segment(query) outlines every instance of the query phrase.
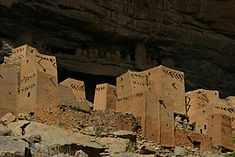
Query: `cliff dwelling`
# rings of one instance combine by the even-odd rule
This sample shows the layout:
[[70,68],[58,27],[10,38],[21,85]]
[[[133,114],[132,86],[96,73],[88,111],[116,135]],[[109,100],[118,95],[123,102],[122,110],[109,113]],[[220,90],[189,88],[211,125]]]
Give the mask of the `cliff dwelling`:
[[[22,46],[11,50],[11,55],[4,58],[4,62],[0,67],[1,80],[0,85],[3,89],[0,94],[2,98],[0,102],[1,116],[9,112],[16,114],[23,113],[32,113],[45,107],[49,106],[60,107],[61,114],[65,111],[64,107],[75,108],[83,112],[90,112],[93,110],[110,110],[121,113],[128,113],[141,118],[141,132],[147,139],[166,147],[185,146],[196,147],[203,151],[210,150],[214,147],[221,147],[225,150],[233,150],[235,145],[231,143],[234,130],[234,107],[235,103],[233,95],[223,100],[219,98],[219,92],[201,89],[185,93],[184,73],[161,65],[141,72],[134,72],[129,70],[116,78],[116,84],[112,85],[106,82],[100,84],[97,76],[91,79],[87,80],[88,76],[82,77],[85,81],[69,78],[58,83],[57,62],[56,57],[40,54],[37,49],[27,45]],[[94,89],[93,102],[91,102],[86,98],[92,88]],[[97,80],[87,86],[85,82]],[[95,85],[95,88],[89,87],[89,85]],[[106,81],[103,76],[102,81]],[[40,109],[41,105],[45,106]],[[86,92],[88,86],[88,92]]]
[[28,157],[66,155],[76,157],[92,157],[153,156],[197,156],[230,155],[235,154],[235,140],[233,136],[235,132],[235,86],[234,82],[235,74],[235,17],[235,0],[218,1],[210,0],[201,1],[189,0],[185,1],[179,0],[172,1],[168,0],[62,0],[55,1],[45,0],[30,1],[26,0],[0,0],[0,157],[8,155]]

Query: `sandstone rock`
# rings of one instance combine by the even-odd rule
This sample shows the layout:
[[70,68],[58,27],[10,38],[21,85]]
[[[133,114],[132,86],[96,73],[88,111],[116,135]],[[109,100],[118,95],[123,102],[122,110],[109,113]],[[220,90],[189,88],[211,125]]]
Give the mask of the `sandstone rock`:
[[73,156],[66,154],[61,153],[53,156],[51,157],[73,157]]
[[[40,135],[41,139],[41,141],[36,146],[36,143],[34,147],[37,147],[33,150],[38,150],[36,149],[43,150],[40,152],[44,152],[42,151],[47,148],[51,150],[49,155],[55,155],[59,153],[63,153],[65,154],[69,153],[73,155],[79,150],[83,147],[86,152],[89,156],[92,152],[95,156],[95,154],[99,154],[100,152],[104,151],[105,148],[96,142],[95,138],[77,133],[73,133],[72,131],[67,131],[57,127],[53,126],[49,126],[42,124],[34,122],[23,121],[19,121],[19,122],[12,123],[7,126],[13,131],[13,135],[18,137],[23,138],[29,141],[32,136],[39,135]],[[26,126],[23,130],[21,126]],[[21,134],[24,129],[25,134]]]
[[40,135],[32,135],[28,138],[28,142],[32,144],[33,143],[37,143],[41,142],[42,139]]
[[0,136],[6,136],[11,134],[11,131],[8,127],[1,124],[0,125]]
[[155,155],[145,155],[134,153],[124,152],[126,153],[120,153],[112,155],[110,156],[113,157],[155,157]]
[[16,115],[15,117],[12,113],[8,113],[6,114],[0,119],[0,123],[6,124],[6,125],[15,121],[16,119]]
[[7,151],[0,151],[0,157],[23,157],[23,153],[21,152]]
[[187,148],[183,147],[176,146],[174,150],[174,154],[177,155],[185,156],[187,154],[186,149]]
[[32,114],[19,113],[18,116],[19,121],[20,120],[24,120],[31,121],[32,119]]
[[25,149],[25,148],[29,146],[27,142],[24,141],[14,137],[8,136],[0,136],[0,152],[9,152],[13,153],[11,152],[15,153],[19,152],[20,153],[24,153]]
[[123,130],[121,130],[113,132],[113,135],[117,137],[129,139],[134,142],[136,141],[136,138],[137,136],[135,132]]
[[105,137],[103,138],[99,138],[98,137],[97,142],[104,145],[106,145],[104,146],[108,148],[108,152],[112,153],[123,152],[127,151],[129,143],[130,143],[130,140],[129,139],[115,138]]
[[74,157],[89,157],[84,151],[80,150],[76,152]]
[[217,154],[210,152],[204,152],[203,155],[205,157],[224,157],[226,155],[222,154]]
[[139,149],[139,153],[142,154],[154,154],[158,151],[157,150],[154,146],[152,146],[148,143],[141,145],[141,147]]
[[49,150],[50,150],[49,146],[46,146],[42,144],[36,143],[34,144],[32,144],[30,148],[32,153],[33,154],[37,157],[37,156],[42,157],[48,157],[50,154]]

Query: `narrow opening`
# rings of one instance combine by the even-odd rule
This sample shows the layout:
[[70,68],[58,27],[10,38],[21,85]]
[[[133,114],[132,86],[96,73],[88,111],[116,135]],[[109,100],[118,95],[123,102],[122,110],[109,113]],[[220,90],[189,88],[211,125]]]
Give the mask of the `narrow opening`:
[[193,141],[194,148],[199,148],[200,149],[201,142],[195,141]]
[[214,117],[215,116],[212,116],[212,120]]
[[200,133],[202,134],[202,129],[200,129]]
[[206,127],[208,126],[204,125],[204,129],[208,128]]
[[33,51],[35,50],[31,50],[31,53],[35,52]]
[[203,114],[205,114],[205,111],[203,109]]
[[30,91],[28,94],[28,97],[30,97]]

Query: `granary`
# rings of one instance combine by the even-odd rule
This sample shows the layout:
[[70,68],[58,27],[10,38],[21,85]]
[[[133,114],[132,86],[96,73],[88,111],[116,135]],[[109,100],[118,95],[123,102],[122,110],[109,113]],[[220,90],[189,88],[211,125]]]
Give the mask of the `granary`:
[[85,86],[84,82],[82,81],[70,78],[67,78],[67,79],[60,83],[60,85],[63,85],[68,87],[71,88],[72,91],[77,101],[85,102],[86,101]]
[[159,66],[142,72],[133,72],[129,71],[122,75],[117,78],[117,111],[122,112],[128,112],[141,117],[143,132],[146,137],[155,142],[160,143],[167,146],[174,146],[174,113],[186,114],[186,111],[184,97],[185,90],[184,87],[184,73],[162,66]]
[[97,110],[107,110],[107,109],[116,111],[116,100],[117,96],[116,91],[116,86],[111,85],[106,83],[102,84],[100,84],[96,85],[95,93],[94,104],[94,109]]
[[231,141],[232,141],[232,134],[234,133],[235,123],[234,119],[235,117],[235,108],[234,97],[231,96],[225,99],[220,99],[219,97],[219,93],[218,91],[200,89],[186,93],[186,99],[187,113],[190,118],[191,122],[195,123],[195,132],[211,136],[213,140],[213,145],[216,146],[224,147],[225,149],[229,149],[234,150],[235,146]]
[[[4,115],[4,114],[9,112],[18,113],[27,113],[35,109],[37,104],[46,104],[50,103],[63,104],[69,104],[70,101],[72,105],[73,104],[77,104],[86,111],[90,109],[90,103],[85,98],[85,89],[84,82],[77,80],[69,78],[65,80],[58,85],[58,81],[56,61],[56,57],[41,54],[34,48],[27,45],[24,45],[19,47],[12,50],[12,54],[8,57],[4,57],[4,63],[0,67],[0,89],[1,87],[0,96],[1,97],[0,104],[0,116]],[[83,105],[79,104],[83,101]]]
[[56,106],[59,108],[67,107],[71,109],[79,110],[88,112],[89,110],[90,112],[90,107],[91,103],[83,98],[84,97],[78,98],[77,92],[74,92],[74,89],[66,85],[60,84],[55,88],[53,88],[48,91],[46,96],[43,98],[43,102],[37,105],[42,105],[46,106],[47,105]]
[[30,110],[35,107],[35,105],[41,101],[41,99],[47,90],[57,85],[57,77],[56,58],[54,57],[40,54],[36,49],[27,45],[23,45],[23,46],[13,49],[11,56],[4,58],[4,63],[0,67],[0,88],[3,89],[0,93],[1,97],[0,106],[1,111],[0,116],[8,112],[12,112],[17,113],[22,112],[26,112]]
[[[197,147],[203,150],[209,150],[214,146],[222,147],[232,151],[235,147],[231,143],[232,139],[231,134],[235,132],[235,107],[235,97],[231,96],[225,99],[220,99],[218,91],[207,90],[199,89],[185,94],[184,81],[184,73],[164,66],[159,66],[144,71],[138,72],[128,71],[116,79],[117,87],[106,83],[96,85],[94,105],[93,106],[95,110],[113,110],[119,112],[130,113],[141,118],[142,132],[148,139],[165,146],[184,146]],[[8,112],[19,113],[21,112],[26,113],[35,109],[36,105],[55,105],[59,108],[65,106],[70,109],[77,110],[90,111],[92,105],[86,98],[85,86],[83,81],[68,78],[59,84],[57,75],[56,58],[53,56],[41,55],[35,48],[25,45],[12,50],[12,56],[4,58],[4,62],[0,67],[0,86],[2,90],[0,92],[0,116]],[[194,124],[192,128],[188,127],[188,119]],[[182,121],[182,127],[178,126]]]
[[206,122],[207,120],[207,127],[204,129],[207,129],[206,134],[213,138],[213,145],[224,149],[233,150],[235,149],[235,145],[233,144],[232,143],[232,128],[231,117],[223,114],[214,114],[208,116]]

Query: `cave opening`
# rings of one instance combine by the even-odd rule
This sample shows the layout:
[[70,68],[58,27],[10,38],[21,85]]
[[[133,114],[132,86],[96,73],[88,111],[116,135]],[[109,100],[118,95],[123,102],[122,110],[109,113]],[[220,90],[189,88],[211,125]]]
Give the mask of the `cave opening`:
[[116,77],[105,75],[95,75],[79,72],[71,71],[66,69],[60,68],[58,70],[58,79],[59,83],[63,81],[68,78],[71,78],[76,79],[82,81],[84,81],[85,86],[86,98],[89,101],[93,103],[94,101],[95,89],[97,84],[108,83],[112,85],[116,85]]

